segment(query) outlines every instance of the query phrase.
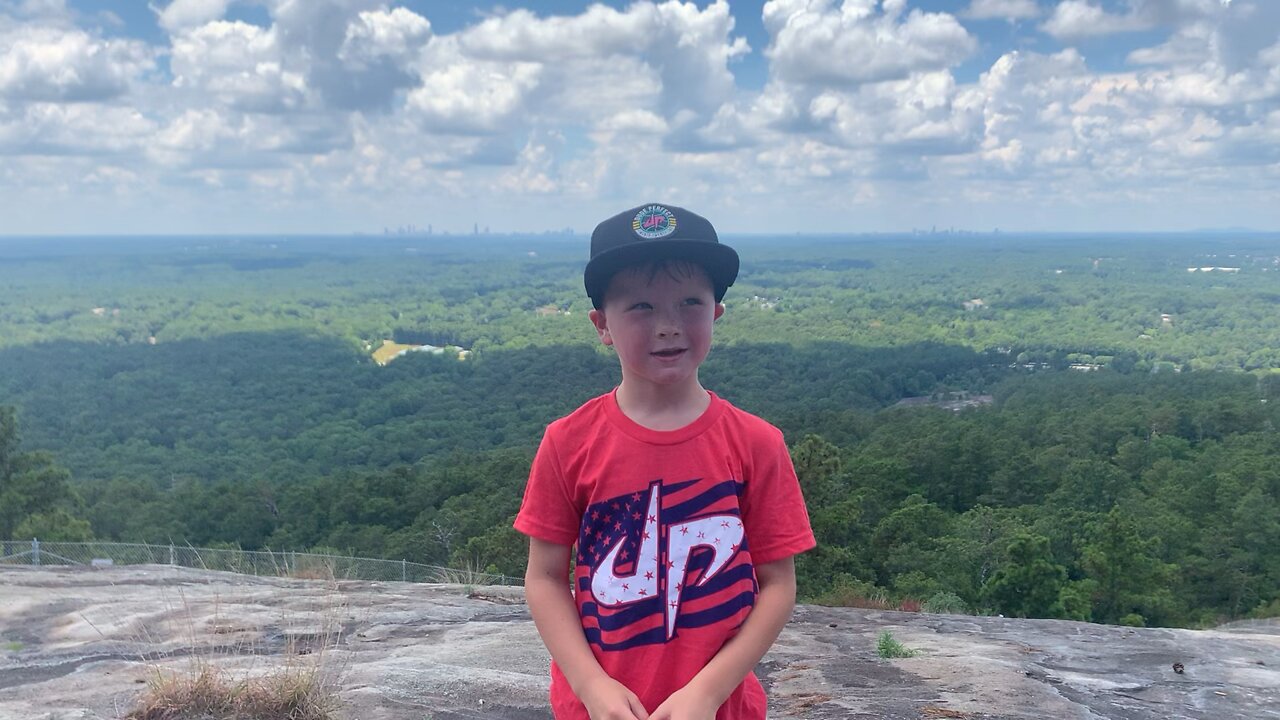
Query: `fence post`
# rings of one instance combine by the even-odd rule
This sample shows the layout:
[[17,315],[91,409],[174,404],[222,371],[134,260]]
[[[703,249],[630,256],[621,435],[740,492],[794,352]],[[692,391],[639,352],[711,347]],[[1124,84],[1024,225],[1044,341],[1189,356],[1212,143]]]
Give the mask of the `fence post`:
[[169,565],[174,566],[175,564],[175,549],[174,545],[170,542],[169,549]]
[[32,564],[36,566],[40,566],[40,557],[39,542],[37,538],[33,538],[32,543]]
[[402,559],[402,582],[407,581],[407,563],[405,559]]

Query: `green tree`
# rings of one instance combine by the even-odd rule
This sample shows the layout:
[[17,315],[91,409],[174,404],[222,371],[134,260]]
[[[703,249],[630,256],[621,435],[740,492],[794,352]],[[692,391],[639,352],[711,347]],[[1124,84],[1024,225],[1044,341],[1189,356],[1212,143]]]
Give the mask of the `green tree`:
[[817,508],[828,504],[837,499],[839,492],[838,476],[841,470],[841,449],[817,435],[809,434],[793,447],[790,452],[807,505],[811,508]]
[[529,539],[513,528],[509,520],[491,528],[483,534],[469,539],[464,546],[454,551],[451,562],[454,567],[475,569],[502,574],[511,577],[523,577],[527,566]]
[[20,523],[14,533],[16,538],[35,538],[49,542],[84,542],[95,539],[89,522],[75,517],[61,507],[50,512],[32,514]]
[[[875,559],[879,564],[879,584],[885,586],[892,585],[894,576],[907,574],[916,571],[923,573],[925,569],[936,564],[939,556],[938,539],[948,533],[952,518],[948,513],[919,495],[911,495],[902,502],[898,509],[886,516],[877,526],[870,540]],[[921,584],[918,577],[912,582],[916,587]]]
[[1153,620],[1162,625],[1172,604],[1166,584],[1174,567],[1159,560],[1157,540],[1141,537],[1136,520],[1119,506],[1115,506],[1091,528],[1089,540],[1083,550],[1082,564],[1089,576],[1098,583],[1092,616],[1099,622],[1115,623],[1135,614],[1142,617],[1145,625]]
[[76,506],[78,499],[69,484],[69,472],[55,464],[51,456],[44,452],[18,452],[20,438],[15,413],[12,408],[0,406],[0,538],[13,538],[31,516],[39,514],[44,515],[44,519],[24,528],[43,527],[55,511],[62,511],[57,517],[72,518],[66,510]]
[[927,571],[930,576],[938,579],[941,588],[958,595],[971,605],[980,605],[981,590],[1003,564],[1010,539],[1026,530],[1013,511],[978,506],[956,518],[952,523],[948,535],[937,540],[937,550]]
[[1061,614],[1060,595],[1067,578],[1066,568],[1052,561],[1048,537],[1023,533],[1014,537],[1008,545],[1006,563],[994,574],[985,588],[986,598],[1003,614],[1018,617],[1056,617]]

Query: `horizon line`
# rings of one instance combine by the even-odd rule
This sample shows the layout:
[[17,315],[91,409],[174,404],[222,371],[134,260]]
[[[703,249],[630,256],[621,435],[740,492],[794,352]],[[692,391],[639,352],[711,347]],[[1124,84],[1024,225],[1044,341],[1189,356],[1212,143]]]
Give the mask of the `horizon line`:
[[[201,233],[197,232],[111,233],[0,233],[0,241],[43,239],[89,239],[242,238],[283,239],[308,238],[400,238],[461,238],[564,237],[589,238],[590,234],[560,230],[523,230],[479,233],[467,232],[437,232],[389,233],[358,231],[346,232],[252,232]],[[794,237],[818,237],[822,238],[896,236],[924,237],[954,235],[969,236],[1042,236],[1046,235],[1069,236],[1094,236],[1124,234],[1160,236],[1206,234],[1245,235],[1280,235],[1280,229],[1230,228],[1203,228],[1180,230],[1025,230],[997,228],[990,230],[949,229],[941,230],[922,230],[917,228],[908,230],[849,231],[816,231],[786,230],[763,232],[718,231],[720,236],[749,238]]]

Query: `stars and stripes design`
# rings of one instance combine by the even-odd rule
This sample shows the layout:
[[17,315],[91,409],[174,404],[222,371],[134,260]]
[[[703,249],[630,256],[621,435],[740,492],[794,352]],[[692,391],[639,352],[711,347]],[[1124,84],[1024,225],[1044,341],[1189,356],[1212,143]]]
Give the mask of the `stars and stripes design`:
[[590,505],[584,514],[577,545],[577,587],[581,617],[588,641],[608,651],[670,641],[682,629],[698,628],[724,621],[742,622],[753,605],[757,589],[738,503],[744,487],[733,480],[713,483],[697,480],[668,484],[653,481],[645,492],[635,492]]

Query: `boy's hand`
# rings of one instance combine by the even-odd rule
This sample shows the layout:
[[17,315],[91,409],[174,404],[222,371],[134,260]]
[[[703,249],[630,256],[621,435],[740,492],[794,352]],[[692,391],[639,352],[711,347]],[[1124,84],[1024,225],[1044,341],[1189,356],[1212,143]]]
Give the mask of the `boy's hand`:
[[579,696],[586,708],[591,720],[650,720],[650,717],[637,696],[622,684],[607,676],[602,676],[583,689]]
[[671,695],[649,716],[649,720],[714,720],[718,706],[706,693],[699,692],[690,686],[686,686]]

